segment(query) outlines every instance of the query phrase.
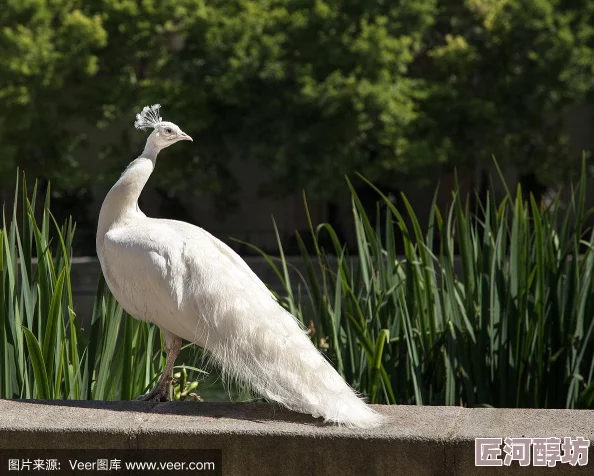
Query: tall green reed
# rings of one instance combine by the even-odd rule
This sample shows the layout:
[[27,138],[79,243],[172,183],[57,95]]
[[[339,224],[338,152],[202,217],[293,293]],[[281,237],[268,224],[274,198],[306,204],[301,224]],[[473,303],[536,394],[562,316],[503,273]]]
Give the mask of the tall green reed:
[[[154,326],[134,320],[123,311],[107,288],[103,279],[99,282],[89,329],[84,329],[80,318],[76,315],[73,301],[71,277],[72,265],[72,249],[75,227],[71,217],[60,227],[50,212],[50,191],[48,186],[43,203],[40,207],[41,216],[40,223],[36,218],[37,196],[37,183],[29,198],[24,177],[21,184],[17,178],[14,206],[9,222],[4,209],[0,234],[0,398],[85,399],[131,399],[147,391],[159,376],[164,364],[158,329]],[[185,373],[184,384],[173,395],[183,395],[187,381],[193,391],[195,387]],[[193,375],[198,369],[181,365],[178,369],[189,369]]]
[[[356,240],[356,256],[350,257],[333,227],[326,223],[314,227],[304,198],[315,254],[311,256],[300,234],[296,235],[306,273],[292,273],[277,231],[281,259],[277,260],[259,250],[276,272],[284,288],[283,304],[310,328],[314,344],[323,351],[352,386],[375,403],[390,403],[514,407],[592,407],[594,403],[594,233],[587,223],[594,210],[585,210],[586,178],[585,168],[569,202],[564,202],[558,194],[548,205],[537,203],[533,197],[525,198],[520,187],[497,200],[491,188],[474,211],[457,188],[443,214],[437,206],[435,196],[427,225],[423,229],[408,199],[402,194],[400,209],[374,186],[384,210],[372,221],[349,181]],[[325,248],[321,243],[324,233],[333,245]],[[397,236],[402,244],[397,248]]]

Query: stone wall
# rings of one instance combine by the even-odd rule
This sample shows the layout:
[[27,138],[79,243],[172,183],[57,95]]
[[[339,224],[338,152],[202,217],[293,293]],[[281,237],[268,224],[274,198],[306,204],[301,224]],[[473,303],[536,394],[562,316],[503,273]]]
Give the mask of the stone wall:
[[[393,406],[374,406],[388,418],[386,425],[373,430],[356,430],[327,425],[309,416],[291,412],[269,404],[176,402],[166,403],[66,401],[16,401],[0,400],[0,446],[2,455],[10,455],[10,449],[123,449],[132,454],[145,449],[169,449],[174,459],[176,449],[222,449],[222,474],[270,476],[311,475],[369,476],[374,475],[438,476],[486,474],[501,475],[594,475],[594,446],[589,447],[589,464],[583,467],[557,462],[555,467],[519,466],[518,462],[495,468],[475,467],[475,438],[535,437],[582,437],[594,443],[594,411],[582,410],[493,409],[481,408]],[[0,468],[0,474],[5,474],[6,468]]]

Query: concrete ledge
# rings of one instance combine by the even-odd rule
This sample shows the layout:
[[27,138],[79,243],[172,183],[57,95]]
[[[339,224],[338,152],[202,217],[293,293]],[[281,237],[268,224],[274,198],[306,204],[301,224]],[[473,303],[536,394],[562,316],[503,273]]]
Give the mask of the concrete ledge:
[[474,437],[547,437],[582,436],[594,443],[594,410],[470,409],[451,407],[378,406],[379,411],[389,417],[389,423],[376,430],[356,430],[324,425],[318,420],[266,404],[245,404],[178,402],[174,403],[0,400],[0,448],[5,449],[173,449],[223,449],[223,475],[388,475],[401,474],[412,475],[533,474],[561,475],[570,474],[594,474],[594,447],[590,445],[589,464],[584,467],[573,467],[568,464],[558,464],[555,468],[521,467],[514,461],[510,467],[478,468],[474,466]]

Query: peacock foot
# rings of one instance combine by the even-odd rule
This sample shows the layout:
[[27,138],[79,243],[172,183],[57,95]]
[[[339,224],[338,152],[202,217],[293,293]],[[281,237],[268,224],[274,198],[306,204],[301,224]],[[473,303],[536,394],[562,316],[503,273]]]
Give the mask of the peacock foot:
[[146,394],[142,395],[137,398],[138,401],[165,402],[170,401],[169,394],[169,389],[161,386],[157,386],[151,391]]

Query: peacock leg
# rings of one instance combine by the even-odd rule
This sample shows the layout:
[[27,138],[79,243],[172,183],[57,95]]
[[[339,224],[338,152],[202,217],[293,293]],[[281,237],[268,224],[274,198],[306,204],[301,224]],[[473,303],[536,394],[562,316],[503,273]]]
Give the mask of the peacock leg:
[[148,393],[139,397],[138,400],[145,401],[165,402],[170,400],[169,395],[170,386],[172,379],[173,368],[176,359],[179,354],[182,344],[182,339],[166,330],[161,329],[164,340],[164,347],[167,355],[165,368],[162,375],[154,389]]

